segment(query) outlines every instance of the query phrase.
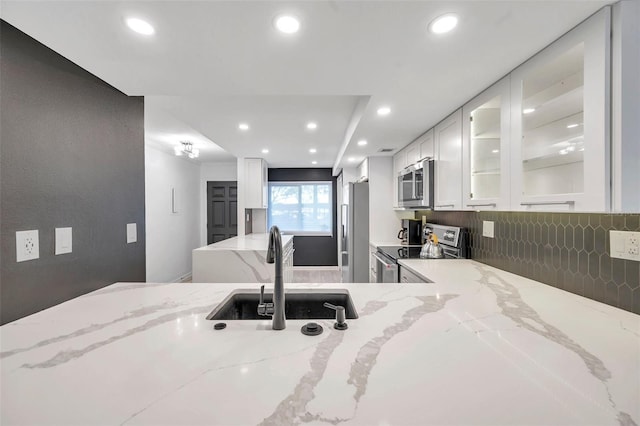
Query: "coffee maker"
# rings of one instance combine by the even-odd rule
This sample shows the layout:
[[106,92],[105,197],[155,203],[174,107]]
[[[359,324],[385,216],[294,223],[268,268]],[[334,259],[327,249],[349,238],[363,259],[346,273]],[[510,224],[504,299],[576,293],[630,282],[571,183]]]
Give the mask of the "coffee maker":
[[401,223],[402,227],[398,234],[398,238],[402,240],[401,243],[403,245],[422,245],[421,225],[421,221],[413,219],[402,219]]

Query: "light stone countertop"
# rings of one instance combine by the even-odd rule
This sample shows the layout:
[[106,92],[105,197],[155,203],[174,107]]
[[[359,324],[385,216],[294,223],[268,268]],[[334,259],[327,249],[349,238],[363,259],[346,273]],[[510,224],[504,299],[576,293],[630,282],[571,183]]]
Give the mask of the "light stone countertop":
[[[253,251],[258,250],[266,251],[268,246],[269,234],[267,233],[254,233],[246,235],[234,237],[196,249],[197,251],[220,250],[229,250],[240,251],[249,250]],[[283,247],[287,245],[293,238],[293,235],[281,235]]]
[[402,245],[400,239],[397,240],[393,242],[386,241],[388,242],[374,241],[376,242],[370,242],[370,245],[376,248],[384,246],[392,246],[413,247],[420,247],[423,245]]
[[288,320],[285,331],[271,331],[269,321],[229,321],[226,330],[216,331],[205,317],[233,288],[257,288],[257,284],[164,284],[118,283],[0,327],[1,425],[27,424],[266,425],[308,424],[381,425],[514,425],[518,424],[625,425],[640,424],[640,317],[470,260],[420,260],[422,271],[434,284],[296,284],[288,288],[348,288],[361,318],[349,321],[348,331],[333,330],[332,321],[320,320],[326,331],[318,337],[303,336],[299,330],[306,321]]

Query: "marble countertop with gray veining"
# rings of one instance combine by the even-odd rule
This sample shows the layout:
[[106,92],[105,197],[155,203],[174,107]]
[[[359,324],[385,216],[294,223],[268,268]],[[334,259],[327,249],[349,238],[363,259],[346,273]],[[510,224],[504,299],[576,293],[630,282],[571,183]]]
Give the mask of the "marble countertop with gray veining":
[[[205,246],[195,249],[200,251],[215,250],[257,250],[266,252],[268,245],[269,237],[269,233],[253,233],[251,234],[243,235],[230,238]],[[293,238],[293,235],[282,235],[281,237],[284,248]]]
[[299,333],[304,321],[288,320],[285,331],[272,331],[268,321],[228,321],[227,329],[217,332],[205,317],[232,289],[257,287],[249,284],[164,284],[118,283],[0,327],[0,365],[1,369],[0,424],[5,425],[49,424],[170,425],[285,425],[289,424],[334,425],[458,425],[640,424],[640,316],[468,260],[423,261],[434,284],[296,284],[288,287],[349,288],[360,316],[346,331],[335,331],[328,320],[319,321],[326,332],[313,338]]

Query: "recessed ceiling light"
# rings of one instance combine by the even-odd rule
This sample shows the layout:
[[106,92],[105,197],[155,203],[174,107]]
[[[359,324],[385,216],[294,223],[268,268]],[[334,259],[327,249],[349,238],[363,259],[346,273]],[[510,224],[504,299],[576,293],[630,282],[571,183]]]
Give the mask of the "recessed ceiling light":
[[317,123],[313,122],[309,122],[309,124],[308,122],[306,126],[307,128],[308,129],[313,130],[317,128]]
[[527,108],[523,109],[523,114],[529,114],[535,112],[535,108]]
[[267,149],[262,149],[261,153],[262,152],[264,154],[270,153],[269,152],[269,150]]
[[276,28],[283,33],[288,34],[292,34],[298,32],[300,26],[300,22],[295,16],[287,15],[283,15],[276,18],[275,23]]
[[391,110],[388,106],[384,106],[379,108],[378,107],[377,113],[378,115],[383,116],[388,115],[391,111]]
[[135,18],[127,18],[126,21],[127,26],[133,31],[145,35],[152,35],[156,32],[153,26],[147,22],[141,19]]
[[578,124],[570,124],[568,125],[567,126],[568,130],[569,129],[573,128],[578,127]]
[[245,131],[249,130],[249,125],[246,123],[240,123],[238,126],[239,129]]
[[367,143],[367,140],[363,140],[365,139],[359,141],[356,143],[360,146],[364,146],[367,145],[368,141]]
[[457,15],[450,13],[439,16],[429,24],[429,29],[432,33],[437,34],[443,34],[448,32],[452,30],[457,26],[458,20]]
[[312,161],[312,164],[315,165],[317,164],[317,161]]
[[357,160],[353,157],[349,157],[348,160],[349,162],[353,162]]
[[500,151],[498,149],[494,149],[493,151],[492,149],[492,153],[497,153]]
[[314,148],[310,148],[312,149],[309,149],[309,152],[313,154],[317,152],[318,151]]

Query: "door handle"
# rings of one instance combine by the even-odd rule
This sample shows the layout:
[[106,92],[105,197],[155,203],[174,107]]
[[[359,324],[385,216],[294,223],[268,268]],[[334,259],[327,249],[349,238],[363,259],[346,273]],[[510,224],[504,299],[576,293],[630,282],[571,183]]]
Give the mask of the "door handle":
[[554,201],[534,202],[521,202],[520,205],[525,206],[547,205],[571,205],[575,204],[575,201],[571,200],[566,200],[568,201]]
[[468,207],[474,207],[487,206],[491,206],[496,207],[497,204],[495,203],[484,203],[482,204],[467,204]]

